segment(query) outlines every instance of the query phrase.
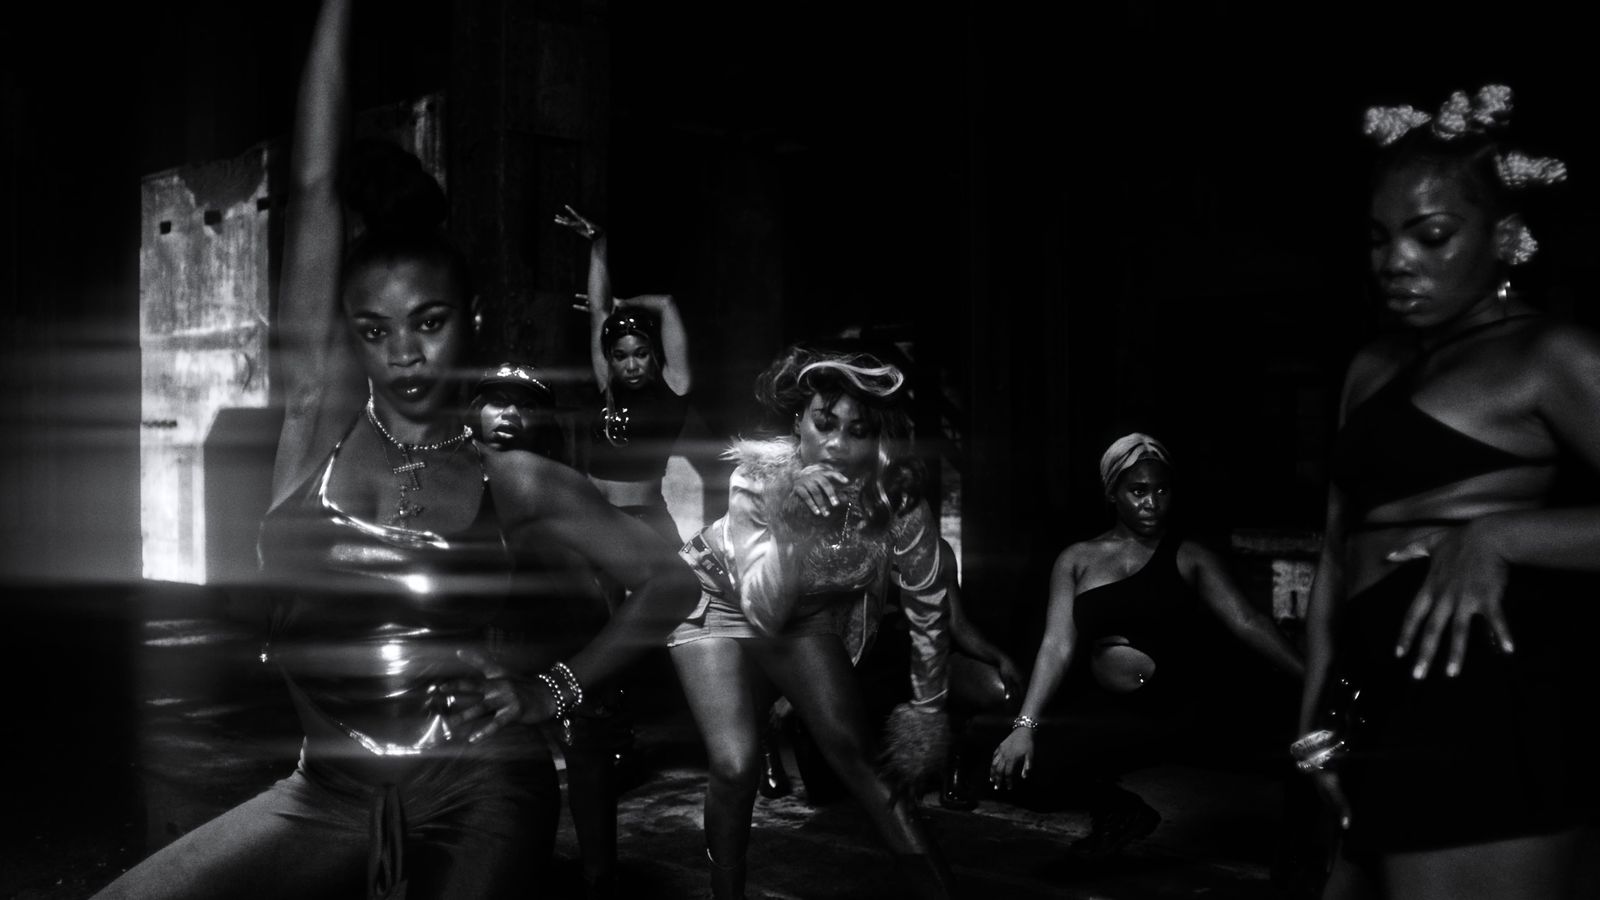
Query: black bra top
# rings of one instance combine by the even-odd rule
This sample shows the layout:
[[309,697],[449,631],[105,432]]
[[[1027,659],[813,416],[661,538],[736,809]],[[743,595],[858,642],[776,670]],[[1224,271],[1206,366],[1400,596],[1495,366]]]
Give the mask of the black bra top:
[[613,408],[608,422],[607,409],[602,408],[595,420],[589,472],[594,477],[612,481],[636,482],[662,479],[685,421],[688,405],[687,399],[674,393],[657,379],[642,388],[631,389],[619,383],[612,386]]
[[1193,593],[1177,569],[1176,558],[1181,538],[1170,528],[1146,564],[1137,572],[1127,578],[1085,591],[1077,596],[1074,605],[1074,619],[1082,646],[1093,647],[1096,642],[1108,637],[1120,637],[1161,664],[1174,662],[1181,655],[1183,638],[1188,635],[1190,618],[1194,610]]
[[1539,314],[1528,313],[1513,315],[1469,328],[1416,356],[1377,391],[1352,412],[1336,438],[1330,462],[1332,481],[1349,495],[1358,529],[1368,512],[1390,502],[1495,471],[1547,463],[1551,460],[1528,458],[1491,445],[1462,432],[1423,412],[1413,403],[1418,373],[1430,355],[1441,347],[1506,322]]

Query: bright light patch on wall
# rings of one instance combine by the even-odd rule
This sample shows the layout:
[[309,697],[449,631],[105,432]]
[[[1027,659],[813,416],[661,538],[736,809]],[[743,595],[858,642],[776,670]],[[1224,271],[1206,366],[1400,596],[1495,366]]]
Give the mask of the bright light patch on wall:
[[705,509],[703,480],[698,472],[684,456],[669,456],[666,473],[663,479],[662,490],[667,507],[676,525],[681,539],[687,540],[688,536],[698,533],[704,526]]

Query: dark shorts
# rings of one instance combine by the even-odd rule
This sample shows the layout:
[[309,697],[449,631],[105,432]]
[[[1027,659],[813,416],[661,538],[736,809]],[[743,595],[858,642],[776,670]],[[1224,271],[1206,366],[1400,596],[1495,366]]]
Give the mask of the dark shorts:
[[1442,672],[1448,645],[1442,646],[1431,674],[1420,682],[1410,676],[1415,657],[1396,658],[1393,653],[1404,614],[1427,574],[1427,560],[1405,564],[1350,600],[1341,614],[1335,668],[1359,690],[1354,701],[1331,701],[1351,750],[1337,763],[1353,812],[1347,848],[1353,856],[1462,846],[1565,830],[1593,818],[1596,781],[1592,760],[1594,668],[1583,660],[1594,653],[1592,631],[1580,624],[1594,619],[1594,579],[1538,570],[1515,570],[1503,602],[1517,652],[1501,654],[1480,622],[1472,635],[1461,675],[1448,679]]

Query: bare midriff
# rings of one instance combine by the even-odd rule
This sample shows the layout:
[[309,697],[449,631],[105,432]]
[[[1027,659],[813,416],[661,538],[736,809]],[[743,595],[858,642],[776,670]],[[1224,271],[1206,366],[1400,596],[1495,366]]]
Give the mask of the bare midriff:
[[1115,693],[1128,693],[1140,689],[1154,676],[1156,665],[1154,659],[1130,644],[1126,638],[1118,635],[1103,637],[1095,643],[1091,660],[1091,671],[1096,681],[1103,689]]
[[617,507],[655,506],[664,504],[661,479],[654,479],[643,481],[616,481],[590,476],[590,480],[608,502]]

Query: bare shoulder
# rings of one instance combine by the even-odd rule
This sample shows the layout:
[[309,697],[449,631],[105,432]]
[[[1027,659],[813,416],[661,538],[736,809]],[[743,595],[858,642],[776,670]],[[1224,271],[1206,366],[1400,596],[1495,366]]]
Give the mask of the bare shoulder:
[[1058,554],[1054,567],[1054,573],[1058,575],[1068,575],[1079,577],[1096,562],[1104,559],[1110,550],[1110,543],[1102,535],[1092,539],[1075,542],[1069,545]]
[[1179,543],[1176,553],[1180,566],[1187,564],[1192,565],[1212,565],[1221,563],[1221,557],[1213,550],[1200,542],[1186,538]]
[[1180,573],[1189,581],[1202,573],[1214,575],[1225,573],[1224,562],[1221,556],[1209,547],[1196,541],[1186,538],[1180,542],[1176,552],[1176,564]]
[[1557,376],[1593,376],[1600,367],[1600,334],[1570,322],[1550,319],[1539,321],[1527,330],[1523,347],[1522,362],[1548,375]]
[[501,508],[502,517],[509,522],[520,522],[556,513],[581,497],[585,492],[594,490],[585,477],[572,468],[529,451],[513,449],[502,450],[479,444],[481,456],[496,502]]

